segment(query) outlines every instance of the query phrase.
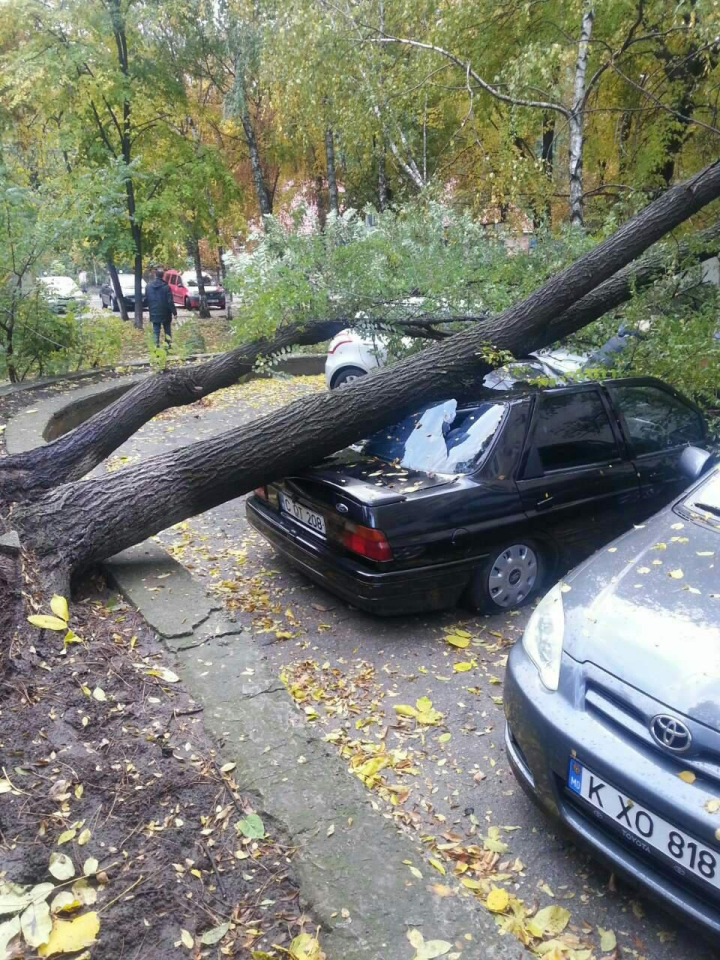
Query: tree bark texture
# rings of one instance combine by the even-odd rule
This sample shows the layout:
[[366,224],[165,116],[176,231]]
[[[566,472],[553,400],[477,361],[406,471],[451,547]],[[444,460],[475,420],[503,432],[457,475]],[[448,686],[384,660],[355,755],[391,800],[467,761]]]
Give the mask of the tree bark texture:
[[109,273],[117,304],[122,320],[128,321],[129,317],[127,312],[127,308],[122,291],[116,267],[114,262],[111,258],[107,264]]
[[329,126],[325,131],[324,137],[325,141],[326,168],[327,180],[328,206],[328,211],[339,217],[339,197],[336,174],[335,152],[334,145],[334,131]]
[[241,113],[241,120],[249,154],[254,187],[261,217],[272,214],[272,203],[263,173],[260,153],[253,125],[246,105]]
[[192,255],[195,269],[198,288],[199,303],[198,316],[201,320],[210,318],[210,311],[208,307],[203,275],[201,260],[199,240],[194,236],[191,241]]
[[251,372],[258,356],[268,356],[294,345],[310,345],[332,338],[351,322],[344,319],[335,321],[317,321],[302,326],[292,325],[279,329],[272,340],[258,339],[202,363],[186,367],[172,368],[148,377],[107,407],[70,432],[45,445],[23,453],[0,459],[0,501],[30,500],[55,487],[84,477],[153,417],[167,408],[190,404],[220,389],[233,385],[241,377]]
[[569,145],[569,187],[571,224],[582,226],[584,221],[583,204],[583,151],[586,78],[589,49],[594,17],[594,0],[586,0],[583,12],[574,77],[572,109],[568,117]]
[[688,181],[674,187],[572,265],[560,272],[515,306],[385,370],[379,370],[335,392],[321,393],[295,402],[270,415],[216,437],[159,456],[101,478],[66,484],[30,505],[15,507],[12,519],[27,548],[33,549],[50,582],[57,582],[189,516],[199,514],[275,478],[308,467],[320,459],[388,424],[420,403],[467,394],[493,366],[483,356],[487,347],[523,353],[549,344],[553,319],[635,259],[657,240],[720,195],[720,164],[719,160]]
[[647,288],[665,275],[674,261],[680,263],[694,260],[700,263],[718,255],[720,247],[720,219],[709,227],[676,244],[668,245],[650,252],[603,283],[562,313],[552,324],[549,331],[552,341],[559,340],[592,322],[631,299],[634,293]]

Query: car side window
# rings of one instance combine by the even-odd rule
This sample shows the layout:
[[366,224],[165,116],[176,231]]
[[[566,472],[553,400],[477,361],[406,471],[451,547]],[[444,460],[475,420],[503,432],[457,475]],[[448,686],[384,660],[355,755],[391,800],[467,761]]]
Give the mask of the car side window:
[[687,443],[698,443],[704,440],[705,433],[702,417],[698,412],[679,398],[656,387],[645,385],[611,386],[611,395],[624,420],[627,432],[637,455],[649,454]]
[[534,442],[544,472],[548,472],[591,465],[618,459],[620,454],[605,407],[598,392],[593,390],[573,393],[547,394],[542,397],[536,412]]

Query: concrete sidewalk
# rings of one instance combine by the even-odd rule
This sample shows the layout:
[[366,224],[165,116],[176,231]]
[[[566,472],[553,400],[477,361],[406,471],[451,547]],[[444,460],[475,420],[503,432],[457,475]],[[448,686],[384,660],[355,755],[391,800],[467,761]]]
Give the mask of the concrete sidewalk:
[[[446,940],[453,945],[448,955],[470,960],[516,960],[527,955],[514,938],[500,936],[493,918],[471,894],[439,897],[432,889],[433,871],[427,864],[427,852],[371,805],[371,796],[358,779],[347,772],[333,750],[310,729],[257,645],[246,642],[248,635],[181,565],[155,544],[148,542],[117,555],[105,566],[112,581],[159,634],[176,657],[177,669],[191,695],[205,707],[205,726],[222,746],[223,761],[235,761],[237,782],[257,797],[258,808],[276,823],[296,849],[294,862],[304,906],[323,927],[321,940],[329,960],[411,960],[415,953],[406,936],[415,927],[428,939]],[[406,862],[423,869],[425,880],[416,880]]]

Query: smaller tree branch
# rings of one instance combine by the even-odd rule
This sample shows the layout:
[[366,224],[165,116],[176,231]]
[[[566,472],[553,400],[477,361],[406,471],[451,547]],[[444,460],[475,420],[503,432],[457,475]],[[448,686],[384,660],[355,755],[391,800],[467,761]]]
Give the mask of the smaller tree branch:
[[488,83],[474,70],[469,62],[463,60],[449,51],[436,45],[406,38],[390,36],[369,38],[369,42],[387,44],[401,44],[431,51],[444,57],[462,69],[486,92],[498,100],[514,105],[556,111],[566,117],[570,117],[570,111],[563,105],[554,101],[531,100],[503,94],[498,87]]

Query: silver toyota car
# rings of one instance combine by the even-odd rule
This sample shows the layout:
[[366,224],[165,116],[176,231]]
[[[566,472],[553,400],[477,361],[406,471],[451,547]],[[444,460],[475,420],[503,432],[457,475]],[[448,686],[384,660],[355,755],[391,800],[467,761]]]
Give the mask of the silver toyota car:
[[[645,888],[646,894],[714,932],[720,934],[720,469],[713,469],[696,482],[684,496],[592,557],[549,591],[533,612],[521,643],[516,645],[509,659],[505,692],[507,752],[516,776],[527,792],[619,871]],[[699,477],[708,466],[706,453],[688,447],[689,472]]]

